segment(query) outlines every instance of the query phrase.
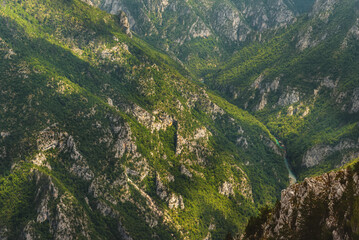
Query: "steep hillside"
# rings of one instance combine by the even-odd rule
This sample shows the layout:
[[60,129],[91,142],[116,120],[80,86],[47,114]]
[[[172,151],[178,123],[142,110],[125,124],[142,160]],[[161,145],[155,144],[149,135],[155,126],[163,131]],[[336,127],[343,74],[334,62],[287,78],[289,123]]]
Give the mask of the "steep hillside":
[[251,219],[249,225],[246,230],[246,235],[243,239],[291,239],[295,240],[318,239],[359,239],[359,163],[339,171],[327,173],[321,176],[313,178],[306,178],[303,183],[294,185],[283,191],[281,199],[273,210],[265,209],[260,217]]
[[359,156],[359,146],[358,142],[359,130],[358,124],[359,118],[359,43],[359,6],[357,0],[333,1],[319,0],[314,3],[311,11],[298,19],[296,23],[278,30],[275,34],[270,32],[263,38],[261,43],[254,43],[242,49],[230,60],[213,73],[208,75],[205,81],[211,88],[220,92],[232,103],[251,112],[264,122],[274,135],[284,142],[290,162],[300,179],[310,175],[325,172],[342,165]]
[[112,0],[108,1],[94,0],[90,3],[114,14],[124,10],[129,17],[132,29],[140,36],[176,58],[195,76],[235,105],[256,115],[286,146],[289,162],[300,179],[315,174],[322,173],[338,167],[359,156],[359,145],[357,141],[359,129],[357,124],[359,120],[358,45],[359,34],[358,1],[354,0],[337,1],[333,0],[279,1],[217,1],[213,0],[189,1],[140,1]]
[[247,42],[260,37],[260,32],[286,25],[296,20],[295,16],[298,12],[297,7],[290,1],[285,0],[265,1],[253,1],[244,0],[240,1],[228,0],[202,0],[198,1],[170,0],[151,1],[133,0],[88,0],[94,5],[113,14],[117,14],[120,10],[125,12],[129,17],[129,21],[132,29],[143,38],[159,48],[165,51],[181,61],[195,74],[200,74],[203,70],[215,68],[218,64],[232,56],[233,50],[243,45]]
[[183,77],[178,71],[185,72],[176,62],[154,50],[135,36],[131,39],[124,16],[111,16],[78,0],[37,0],[19,1],[3,0],[0,7],[0,134],[0,239],[223,239],[228,232],[241,232],[249,217],[255,215],[262,205],[273,203],[288,182],[288,175],[282,155],[268,129],[252,116]]

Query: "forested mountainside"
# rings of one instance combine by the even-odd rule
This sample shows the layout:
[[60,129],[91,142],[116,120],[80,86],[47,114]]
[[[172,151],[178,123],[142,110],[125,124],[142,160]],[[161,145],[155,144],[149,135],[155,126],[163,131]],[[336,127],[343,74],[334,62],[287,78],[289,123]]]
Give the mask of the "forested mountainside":
[[241,108],[246,109],[260,119],[270,130],[274,134],[285,143],[289,160],[300,179],[315,174],[325,172],[342,165],[359,156],[358,132],[359,106],[359,0],[327,1],[315,1],[311,12],[302,16],[293,25],[281,30],[264,42],[251,44],[241,50],[228,62],[219,68],[217,72],[208,75],[206,81],[211,88],[219,91],[230,101]]
[[[21,1],[2,0],[0,7],[0,239],[221,239],[241,236],[246,227],[246,239],[307,239],[309,235],[321,239],[354,239],[358,237],[357,201],[358,164],[339,171],[313,177],[351,163],[359,154],[359,0],[276,0],[272,1],[226,0],[148,0],[33,0]],[[286,158],[301,183],[287,187],[289,182]],[[259,218],[254,218],[264,206],[274,204],[281,194],[282,198],[272,211],[265,207]]]
[[273,1],[211,1],[207,0],[195,1],[136,1],[116,0],[106,1],[92,0],[92,4],[114,14],[122,10],[128,14],[133,31],[184,64],[191,74],[239,108],[245,109],[257,117],[286,145],[289,161],[301,181],[305,177],[331,170],[344,164],[359,156],[358,130],[359,94],[359,59],[358,54],[359,24],[359,4],[357,0]]
[[247,112],[238,108],[181,75],[186,72],[180,65],[129,33],[125,15],[110,15],[79,0],[35,0],[21,1],[3,0],[0,5],[0,134],[0,239],[222,239],[229,233],[237,234],[243,230],[249,217],[257,214],[260,206],[273,203],[288,184],[288,173],[283,160],[283,151],[278,148],[273,137],[265,126]]
[[283,191],[280,202],[277,203],[274,210],[263,209],[260,217],[251,219],[247,228],[244,239],[284,239],[302,240],[313,239],[359,239],[359,163],[355,163],[339,171],[327,173],[321,176],[313,178],[306,178],[302,183],[294,185]]
[[267,30],[285,26],[295,21],[295,16],[304,11],[311,5],[312,0],[300,1],[283,0],[265,1],[258,0],[254,1],[245,0],[241,1],[235,0],[192,0],[188,1],[180,0],[153,0],[149,1],[135,0],[86,0],[92,4],[113,14],[117,14],[121,10],[127,13],[132,30],[157,47],[177,58],[189,68],[197,76],[201,71],[214,68],[223,61],[228,60],[234,49],[252,40],[261,38],[261,33]]
[[[129,15],[132,29],[145,40],[149,41],[181,62],[195,76],[207,86],[235,105],[252,113],[281,141],[290,165],[301,182],[305,177],[321,174],[349,163],[359,156],[359,0],[273,1],[135,1],[114,0],[110,1],[92,1],[93,4],[114,14],[120,9]],[[282,194],[290,194],[290,202],[305,201],[305,206],[294,204],[288,211],[277,206],[274,212],[285,211],[279,216],[275,213],[261,231],[256,224],[251,224],[255,239],[289,239],[308,239],[308,236],[314,236],[318,239],[356,239],[357,230],[355,197],[349,185],[346,189],[345,199],[339,196],[333,200],[336,206],[330,214],[319,217],[328,202],[324,198],[335,190],[327,186],[328,181],[347,181],[352,185],[352,169],[346,171],[306,180],[303,184],[293,186]],[[303,219],[294,215],[305,209]],[[304,189],[308,181],[310,186],[318,192]],[[292,190],[298,188],[303,189],[292,196]],[[320,227],[314,227],[316,222],[321,223]],[[345,210],[339,209],[341,202]],[[288,222],[289,230],[284,226]],[[302,199],[300,194],[306,194]]]

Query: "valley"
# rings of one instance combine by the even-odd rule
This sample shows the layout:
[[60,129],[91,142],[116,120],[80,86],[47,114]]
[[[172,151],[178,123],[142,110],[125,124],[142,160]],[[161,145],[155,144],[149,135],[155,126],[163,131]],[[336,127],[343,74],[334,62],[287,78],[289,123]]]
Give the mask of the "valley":
[[[19,1],[3,0],[0,8],[0,239],[204,239],[311,239],[355,239],[358,235],[358,190],[359,120],[359,2],[355,0],[276,0],[272,1],[220,0],[35,0]],[[324,209],[330,209],[330,214],[323,214]]]
[[[344,1],[277,1],[270,3],[263,1],[254,2],[244,1],[226,1],[222,3],[202,0],[198,3],[177,1],[129,2],[121,0],[93,1],[94,5],[114,14],[119,10],[125,11],[134,32],[178,61],[187,69],[190,78],[204,83],[208,88],[240,108],[246,110],[264,123],[273,134],[281,138],[287,147],[290,163],[300,180],[315,173],[319,174],[334,168],[359,155],[359,150],[355,143],[357,139],[350,136],[352,132],[357,132],[358,115],[356,109],[357,73],[358,5],[357,1],[348,0]],[[319,162],[312,163],[310,159],[316,150],[327,151]],[[150,27],[145,31],[139,28],[138,22],[146,22]],[[186,29],[197,30],[195,35],[187,35]],[[326,163],[328,158],[341,159],[341,163],[328,159],[330,166]],[[175,31],[181,35],[171,35],[170,31]],[[346,147],[336,150],[341,145],[345,142]],[[135,12],[131,4],[136,6]]]
[[285,164],[289,174],[289,179],[290,185],[292,185],[296,183],[297,182],[297,178],[296,177],[292,171],[290,166],[289,165],[287,158],[283,159],[285,160]]

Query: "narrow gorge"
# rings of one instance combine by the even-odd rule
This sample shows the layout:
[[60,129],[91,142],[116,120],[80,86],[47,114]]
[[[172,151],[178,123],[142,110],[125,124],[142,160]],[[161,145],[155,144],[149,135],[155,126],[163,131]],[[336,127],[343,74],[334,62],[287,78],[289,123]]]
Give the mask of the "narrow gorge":
[[219,240],[225,239],[282,240],[351,240],[359,239],[358,171],[359,139],[359,0],[126,0],[1,0],[0,5],[0,240],[99,239],[144,240],[148,239]]

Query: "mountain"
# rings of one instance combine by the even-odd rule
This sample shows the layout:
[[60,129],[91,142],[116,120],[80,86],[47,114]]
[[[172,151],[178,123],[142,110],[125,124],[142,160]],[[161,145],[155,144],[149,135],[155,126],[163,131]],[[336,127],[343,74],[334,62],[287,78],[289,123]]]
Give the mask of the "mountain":
[[[261,121],[281,142],[291,168],[303,184],[293,186],[283,192],[281,204],[276,207],[269,217],[264,215],[250,226],[255,235],[249,235],[254,239],[307,239],[315,237],[317,239],[357,239],[356,202],[352,187],[357,175],[350,169],[313,178],[305,178],[327,172],[351,162],[359,156],[359,44],[359,5],[357,0],[274,1],[161,1],[137,1],[135,9],[128,1],[114,0],[92,2],[97,6],[114,14],[119,10],[125,11],[132,19],[132,29],[140,36],[177,59],[195,76],[207,86],[239,108],[247,110]],[[152,26],[145,30],[138,28],[137,22],[145,22]],[[347,191],[343,195],[331,197],[343,187]],[[258,220],[267,222],[262,228],[258,229]],[[331,210],[330,215],[325,213],[328,205]],[[317,221],[321,225],[317,228],[312,228]],[[347,182],[343,185],[338,185],[338,181]],[[333,183],[335,187],[329,187],[329,182]]]
[[314,4],[311,11],[297,18],[296,22],[273,33],[267,33],[260,42],[255,42],[238,51],[230,60],[205,77],[205,82],[210,88],[219,92],[228,100],[237,106],[247,110],[261,120],[275,136],[283,142],[286,147],[288,160],[301,181],[312,174],[320,174],[341,166],[359,156],[358,134],[359,110],[359,80],[359,47],[358,43],[359,35],[359,8],[358,1],[351,0],[339,1],[318,0]]
[[354,0],[262,1],[138,1],[113,0],[109,1],[98,1],[92,0],[92,4],[113,14],[124,10],[129,17],[132,30],[142,38],[169,54],[181,64],[197,79],[238,107],[247,110],[265,124],[267,128],[285,144],[290,165],[301,180],[314,174],[320,174],[341,166],[359,156],[358,131],[359,112],[358,55],[359,22],[358,11],[358,1]]
[[359,235],[359,204],[359,200],[358,196],[359,192],[358,184],[359,174],[359,164],[357,163],[339,171],[327,173],[321,176],[313,178],[306,178],[302,183],[294,185],[283,191],[280,201],[273,210],[263,209],[261,217],[256,218],[252,218],[246,230],[246,235],[243,239],[291,239],[295,240],[308,239],[358,239]]
[[[357,196],[358,163],[338,171],[330,171],[354,162],[359,156],[359,0],[276,0],[272,1],[226,0],[156,0],[150,1],[130,0],[38,0],[18,1],[2,0],[0,7],[0,239],[221,239],[244,235],[249,239],[306,239],[311,238],[354,239],[358,237]],[[289,187],[289,177],[303,182]],[[269,207],[282,195],[272,211]]]
[[3,0],[0,6],[0,134],[0,239],[211,239],[222,239],[229,233],[242,233],[249,217],[257,214],[259,208],[267,204],[273,204],[289,181],[283,151],[277,146],[275,138],[263,124],[247,112],[236,107],[207,89],[203,85],[187,79],[188,72],[181,64],[155,49],[130,32],[128,20],[124,14],[110,15],[79,0],[37,0],[19,1]]
[[127,13],[132,30],[147,41],[176,58],[197,75],[203,70],[212,69],[232,55],[233,50],[258,37],[259,33],[295,22],[295,16],[299,13],[299,9],[304,9],[307,1],[298,6],[290,0],[260,1],[208,0],[193,1],[175,0],[160,0],[154,1],[130,0],[88,0],[94,5],[113,14],[123,11]]

